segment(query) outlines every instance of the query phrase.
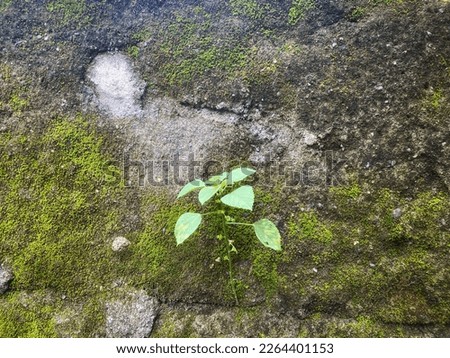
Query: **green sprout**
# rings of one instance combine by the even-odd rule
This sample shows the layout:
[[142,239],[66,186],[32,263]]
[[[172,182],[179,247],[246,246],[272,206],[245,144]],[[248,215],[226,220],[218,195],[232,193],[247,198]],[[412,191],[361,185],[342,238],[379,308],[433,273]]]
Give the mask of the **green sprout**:
[[252,223],[237,222],[229,213],[230,208],[234,208],[252,211],[254,203],[254,194],[253,187],[249,185],[242,185],[242,181],[256,172],[253,168],[239,168],[214,176],[205,181],[198,179],[190,182],[183,187],[179,193],[177,199],[182,197],[194,191],[199,190],[198,195],[198,200],[202,206],[215,197],[220,209],[210,212],[203,213],[187,212],[182,214],[177,221],[174,231],[177,245],[181,244],[197,231],[203,220],[203,217],[209,215],[217,215],[221,220],[220,231],[217,235],[217,239],[224,242],[227,248],[227,254],[223,259],[228,262],[229,277],[236,304],[239,304],[237,296],[235,280],[233,277],[231,255],[238,252],[234,244],[234,240],[229,239],[227,228],[231,225],[239,225],[252,227],[257,239],[265,246],[277,251],[281,251],[281,236],[277,228],[273,222],[265,218]]

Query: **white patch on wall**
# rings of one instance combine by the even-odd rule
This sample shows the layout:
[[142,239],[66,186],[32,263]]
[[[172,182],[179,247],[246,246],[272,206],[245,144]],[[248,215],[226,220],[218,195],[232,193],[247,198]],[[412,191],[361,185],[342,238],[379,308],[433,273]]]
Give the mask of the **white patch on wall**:
[[121,118],[138,116],[142,113],[141,104],[141,98],[145,89],[145,84],[133,70],[131,63],[128,57],[119,53],[106,53],[97,56],[92,63],[87,72],[87,78],[91,81],[94,86],[95,97],[96,103],[100,109],[115,117]]

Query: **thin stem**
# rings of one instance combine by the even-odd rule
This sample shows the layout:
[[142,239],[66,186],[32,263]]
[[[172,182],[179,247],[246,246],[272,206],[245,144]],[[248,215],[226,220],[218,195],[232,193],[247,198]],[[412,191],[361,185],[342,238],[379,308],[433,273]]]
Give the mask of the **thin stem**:
[[223,211],[222,210],[218,210],[218,211],[211,212],[200,214],[203,216],[211,215],[216,214],[223,214]]
[[230,225],[238,225],[249,226],[253,226],[253,224],[244,223],[236,222],[228,222],[225,224]]
[[237,295],[235,284],[235,281],[233,275],[232,266],[231,255],[232,253],[230,249],[230,243],[227,236],[227,231],[226,227],[225,214],[222,222],[223,224],[223,233],[224,237],[227,247],[228,264],[229,274],[229,278],[236,303],[236,305],[239,305],[239,301]]

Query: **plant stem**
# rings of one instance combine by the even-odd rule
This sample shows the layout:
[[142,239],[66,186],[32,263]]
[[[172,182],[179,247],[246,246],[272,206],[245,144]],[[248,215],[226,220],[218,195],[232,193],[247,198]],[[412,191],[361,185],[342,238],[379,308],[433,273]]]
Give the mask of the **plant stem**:
[[244,223],[236,222],[228,222],[225,224],[230,225],[240,225],[249,226],[253,226],[253,224]]
[[223,228],[223,234],[227,247],[228,264],[229,274],[229,278],[231,285],[236,304],[237,305],[239,305],[239,301],[237,295],[235,284],[235,281],[233,275],[232,266],[231,255],[232,253],[230,249],[230,243],[227,236],[227,230],[226,225],[225,214],[223,214],[223,222],[222,220]]

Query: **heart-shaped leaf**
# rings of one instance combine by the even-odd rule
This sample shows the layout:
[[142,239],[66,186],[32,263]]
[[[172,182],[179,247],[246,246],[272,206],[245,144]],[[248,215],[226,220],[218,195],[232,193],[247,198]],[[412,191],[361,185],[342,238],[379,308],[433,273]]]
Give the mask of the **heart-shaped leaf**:
[[227,178],[228,172],[223,172],[222,174],[213,176],[208,179],[206,183],[210,185],[216,185],[221,183],[219,182],[221,182]]
[[277,228],[274,223],[267,219],[261,219],[253,224],[255,232],[257,237],[263,245],[277,251],[281,251],[281,236]]
[[221,198],[221,201],[225,204],[232,207],[248,210],[252,211],[254,200],[254,195],[253,188],[247,185],[238,188]]
[[203,205],[209,200],[217,193],[220,188],[220,185],[216,185],[214,186],[207,186],[202,189],[199,193],[199,195],[198,197],[201,204],[202,205]]
[[195,180],[190,182],[185,185],[180,191],[177,197],[177,199],[182,197],[195,190],[201,189],[201,188],[205,187],[205,183],[201,180],[197,179]]
[[238,167],[240,168],[233,169],[228,175],[228,184],[232,185],[233,184],[237,182],[241,181],[252,175],[257,171],[255,170],[250,168],[246,168]]
[[175,226],[175,231],[174,231],[177,243],[178,246],[182,243],[190,236],[195,232],[201,223],[202,219],[202,215],[197,213],[183,213],[179,218]]

